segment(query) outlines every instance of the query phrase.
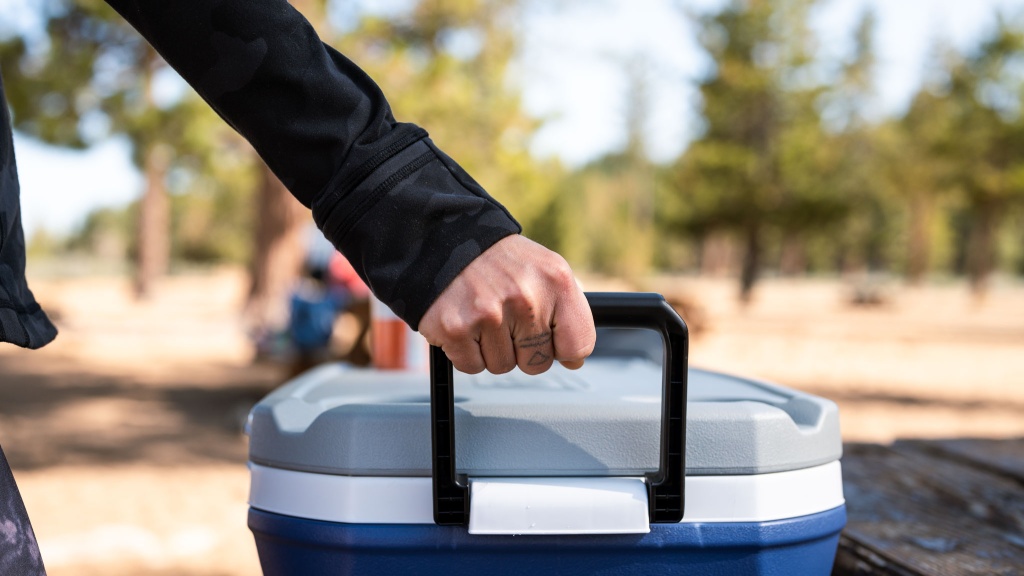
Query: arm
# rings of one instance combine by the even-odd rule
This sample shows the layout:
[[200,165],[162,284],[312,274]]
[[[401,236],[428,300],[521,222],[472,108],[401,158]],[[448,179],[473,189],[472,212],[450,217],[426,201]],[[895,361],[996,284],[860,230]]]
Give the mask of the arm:
[[[497,291],[476,291],[502,279],[502,267],[511,265],[510,276],[541,263],[509,261],[510,246],[524,247],[518,223],[449,157],[435,147],[420,127],[395,121],[387,101],[375,83],[348,59],[320,41],[310,24],[284,0],[108,0],[161,54],[227,122],[249,140],[270,167],[300,201],[312,208],[314,218],[329,240],[345,254],[375,295],[429,340],[449,351],[484,346],[481,334],[493,332],[494,310],[500,309],[510,342],[546,332],[532,325],[552,324],[558,300],[568,297],[574,301],[561,307],[576,309],[584,300],[577,287],[568,291],[564,272],[556,281],[538,273],[523,285],[519,304]],[[491,301],[468,304],[453,281],[483,254],[505,254],[480,262],[470,293]],[[541,347],[547,364],[519,363],[533,373],[547,368],[554,356],[572,363],[582,359],[575,350],[571,353]],[[478,366],[455,351],[455,367],[477,371]],[[548,251],[530,242],[531,249],[518,255],[533,257]],[[455,325],[447,320],[457,311],[464,320]],[[497,360],[487,368],[505,367]],[[424,314],[440,305],[429,319]]]

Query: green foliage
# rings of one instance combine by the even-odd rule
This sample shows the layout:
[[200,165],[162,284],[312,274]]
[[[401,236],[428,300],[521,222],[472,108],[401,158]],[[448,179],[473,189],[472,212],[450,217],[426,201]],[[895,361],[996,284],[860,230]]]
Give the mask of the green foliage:
[[399,120],[417,123],[430,131],[431,138],[512,212],[523,225],[526,233],[550,244],[556,242],[549,222],[543,222],[552,204],[562,171],[557,163],[539,163],[529,155],[527,145],[540,123],[524,113],[519,93],[510,82],[509,69],[518,44],[519,3],[513,0],[420,0],[406,12],[387,18],[365,16],[355,29],[336,42],[341,52],[350,56],[380,84]]
[[[912,282],[943,267],[968,274],[977,290],[998,261],[996,247],[1011,245],[1001,214],[1024,201],[1024,122],[1021,111],[1024,88],[1024,25],[1003,17],[976,51],[966,56],[947,50],[938,54],[930,83],[921,89],[904,117],[878,121],[872,114],[875,19],[868,11],[855,26],[853,55],[838,64],[819,61],[806,22],[815,0],[735,0],[718,13],[700,17],[701,42],[715,63],[714,72],[701,82],[705,131],[659,178],[659,225],[669,233],[692,241],[698,248],[710,234],[732,233],[745,252],[741,287],[745,297],[770,256],[782,258],[783,244],[803,251],[802,265],[811,270],[902,270]],[[1009,250],[1004,261],[1013,262],[1018,251]],[[833,78],[822,71],[837,70]]]
[[901,173],[910,175],[916,193],[944,199],[948,205],[947,220],[952,228],[955,243],[954,270],[968,274],[975,292],[983,292],[988,276],[999,264],[1001,229],[1005,227],[1005,214],[1024,201],[1024,117],[1020,114],[1024,88],[1024,20],[1013,22],[1000,16],[995,27],[975,51],[965,56],[948,50],[935,63],[937,78],[917,95],[901,126],[908,138],[903,149],[916,161],[914,166],[900,168]]
[[661,220],[670,231],[699,238],[718,230],[731,230],[741,237],[745,251],[740,293],[747,298],[762,266],[767,240],[776,229],[793,234],[819,233],[845,218],[850,206],[833,178],[848,169],[848,157],[834,147],[836,136],[825,132],[818,104],[826,90],[816,78],[814,39],[806,24],[815,0],[766,1],[762,0],[735,1],[718,13],[700,18],[701,42],[714,61],[715,71],[700,83],[705,123],[704,134],[687,150],[667,176],[669,197],[673,190],[680,196],[666,206],[672,211]]

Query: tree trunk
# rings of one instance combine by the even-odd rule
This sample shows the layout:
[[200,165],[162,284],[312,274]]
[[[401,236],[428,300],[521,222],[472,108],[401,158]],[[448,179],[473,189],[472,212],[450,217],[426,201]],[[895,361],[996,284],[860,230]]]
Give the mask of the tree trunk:
[[745,304],[750,304],[753,288],[759,276],[762,253],[762,249],[760,229],[757,225],[750,225],[744,231],[745,251],[742,265],[740,281],[740,301]]
[[912,194],[910,203],[908,252],[907,259],[907,281],[913,285],[919,285],[928,271],[930,256],[930,244],[929,231],[931,216],[931,208],[928,195],[920,192]]
[[704,234],[700,242],[700,261],[699,265],[700,273],[705,276],[720,277],[734,273],[736,260],[733,238],[723,232],[715,231]]
[[[136,298],[141,300],[151,297],[154,283],[168,271],[170,257],[170,209],[166,186],[166,179],[172,157],[172,150],[165,144],[155,140],[147,146],[143,157],[144,167],[145,189],[139,202],[136,235],[135,272],[133,286]],[[150,47],[146,54],[142,80],[143,97],[148,109],[155,105],[153,93],[153,75],[160,63],[160,56]]]
[[784,276],[796,276],[805,274],[807,267],[806,249],[801,236],[797,233],[790,233],[783,238],[779,263],[779,273]]
[[973,207],[966,254],[966,267],[972,294],[978,300],[983,300],[987,292],[990,275],[994,267],[995,259],[995,241],[999,212],[999,207],[996,202],[984,201]]
[[138,206],[138,219],[136,231],[137,244],[135,258],[134,290],[136,298],[145,299],[151,296],[154,283],[167,272],[169,264],[170,242],[169,203],[165,183],[171,157],[171,151],[166,145],[157,144],[150,147],[145,156],[145,189]]
[[254,251],[250,266],[251,281],[246,314],[251,325],[258,330],[283,326],[287,317],[287,294],[296,281],[304,259],[304,242],[303,233],[309,220],[308,210],[297,201],[269,168],[261,164],[261,181],[256,204],[257,211],[254,232]]

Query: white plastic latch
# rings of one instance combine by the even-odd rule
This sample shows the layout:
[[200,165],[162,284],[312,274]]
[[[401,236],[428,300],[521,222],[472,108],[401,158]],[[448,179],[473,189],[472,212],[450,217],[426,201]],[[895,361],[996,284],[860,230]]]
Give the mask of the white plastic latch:
[[648,493],[644,478],[603,477],[560,477],[556,478],[470,478],[470,504],[469,533],[477,535],[502,535],[613,534],[649,533],[649,516]]

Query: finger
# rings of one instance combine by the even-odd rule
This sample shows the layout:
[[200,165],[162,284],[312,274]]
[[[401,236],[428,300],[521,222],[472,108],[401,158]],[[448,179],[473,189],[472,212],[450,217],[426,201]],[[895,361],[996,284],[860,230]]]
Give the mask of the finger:
[[584,360],[574,361],[563,361],[559,360],[559,363],[564,367],[570,370],[576,370],[580,368],[584,365]]
[[511,334],[507,325],[502,324],[495,327],[482,330],[479,348],[484,362],[488,371],[495,374],[504,374],[515,368],[518,364]]
[[563,292],[563,296],[556,302],[552,324],[553,340],[553,355],[565,368],[575,369],[581,367],[585,358],[593,351],[596,340],[596,331],[591,309],[581,289],[573,283],[572,289]]
[[486,365],[481,352],[479,343],[472,339],[461,339],[459,340],[442,346],[442,349],[448,357],[456,370],[468,374],[476,374],[481,372],[485,369]]
[[533,329],[525,331],[522,336],[516,336],[514,342],[517,364],[524,373],[532,375],[539,374],[549,369],[554,360],[554,354],[552,340],[552,331],[542,324],[532,323]]
[[465,314],[465,310],[447,310],[439,306],[431,306],[420,325],[420,332],[431,345],[439,347],[443,350],[455,369],[463,373],[474,374],[482,372],[486,366],[480,348],[480,326],[476,324]]

